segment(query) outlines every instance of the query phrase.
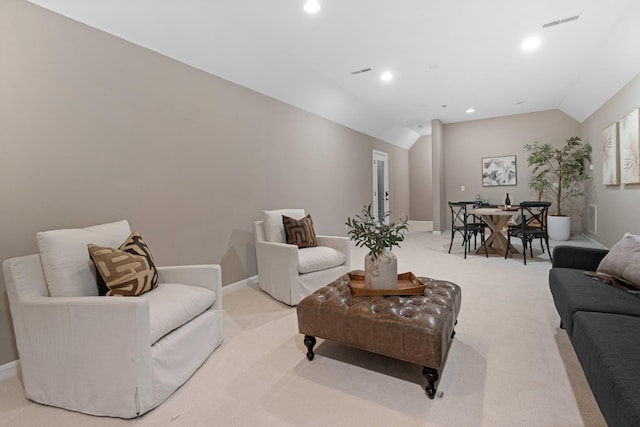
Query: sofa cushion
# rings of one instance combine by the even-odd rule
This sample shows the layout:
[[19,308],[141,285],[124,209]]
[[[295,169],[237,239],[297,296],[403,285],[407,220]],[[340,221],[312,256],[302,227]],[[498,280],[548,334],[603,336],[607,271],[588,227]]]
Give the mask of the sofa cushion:
[[345,254],[342,252],[333,248],[327,247],[320,246],[316,247],[298,249],[298,259],[299,273],[303,274],[327,269],[339,266],[345,262],[346,258]]
[[266,241],[274,243],[285,243],[285,233],[282,218],[283,215],[299,220],[305,216],[305,212],[304,209],[283,209],[279,210],[262,210]]
[[215,301],[217,296],[215,292],[211,290],[195,286],[181,284],[167,283],[160,283],[157,288],[138,297],[149,301],[151,345],[168,333],[188,322],[196,317],[212,306]]
[[598,312],[605,312],[640,316],[640,298],[633,295],[626,291],[601,282],[585,275],[584,271],[570,268],[552,268],[549,273],[549,284],[555,305],[567,333],[571,337],[573,333],[574,314],[579,311]]
[[117,247],[130,235],[131,231],[127,220],[79,229],[65,229],[40,232],[36,233],[36,241],[39,249],[43,270],[51,297],[80,296],[89,296],[98,295],[94,266],[89,257],[87,247],[89,243],[109,247]]
[[637,332],[640,328],[640,317],[605,313],[579,312],[574,315],[574,331],[572,342],[595,398],[608,425],[613,426],[640,426],[640,369],[640,342],[637,338]]
[[138,232],[133,232],[118,249],[90,244],[88,246],[90,257],[95,264],[98,290],[99,295],[114,296],[137,296],[153,289],[157,286],[158,276],[150,250]]
[[614,245],[600,263],[597,269],[598,275],[604,278],[612,283],[637,289],[640,289],[640,236],[636,236],[626,232],[623,238]]
[[300,248],[316,247],[317,243],[316,236],[311,216],[307,215],[299,220],[294,219],[287,216],[283,215],[282,220],[285,232],[286,239],[286,243],[298,246]]

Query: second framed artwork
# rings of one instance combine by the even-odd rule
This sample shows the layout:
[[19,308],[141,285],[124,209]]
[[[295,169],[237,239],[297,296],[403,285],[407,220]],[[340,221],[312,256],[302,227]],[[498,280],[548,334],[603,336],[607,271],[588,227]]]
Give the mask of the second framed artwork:
[[482,183],[483,187],[494,186],[510,186],[517,185],[516,155],[508,155],[508,156],[488,157],[482,158]]

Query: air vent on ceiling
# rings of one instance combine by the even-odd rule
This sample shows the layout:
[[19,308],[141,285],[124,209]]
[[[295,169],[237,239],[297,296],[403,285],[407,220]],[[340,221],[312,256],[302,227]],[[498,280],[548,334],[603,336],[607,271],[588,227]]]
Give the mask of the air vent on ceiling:
[[574,16],[563,19],[547,23],[541,27],[545,28],[562,24],[577,20],[579,18],[579,14]]
[[371,71],[371,68],[364,68],[366,69],[357,70],[352,72],[352,73],[350,74],[355,75]]

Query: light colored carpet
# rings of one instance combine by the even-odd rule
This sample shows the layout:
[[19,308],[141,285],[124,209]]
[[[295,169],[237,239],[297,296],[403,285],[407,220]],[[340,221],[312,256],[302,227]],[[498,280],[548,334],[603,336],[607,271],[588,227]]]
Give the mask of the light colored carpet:
[[[321,340],[316,347],[316,358],[311,362],[306,359],[302,336],[298,333],[295,309],[273,300],[254,285],[231,286],[225,289],[223,303],[225,314],[225,342],[184,386],[159,407],[139,419],[128,420],[94,417],[33,403],[25,399],[19,378],[10,378],[0,383],[0,426],[392,426],[605,426],[565,332],[558,328],[559,318],[553,305],[547,278],[550,265],[547,255],[536,249],[536,258],[524,266],[520,256],[510,259],[471,255],[464,261],[458,237],[451,255],[447,254],[449,234],[410,233],[401,248],[396,250],[400,270],[455,282],[462,287],[462,306],[454,341],[438,387],[443,396],[430,401],[425,394],[422,367]],[[365,250],[353,248],[353,269],[362,269]],[[585,240],[575,240],[572,244],[594,246]]]

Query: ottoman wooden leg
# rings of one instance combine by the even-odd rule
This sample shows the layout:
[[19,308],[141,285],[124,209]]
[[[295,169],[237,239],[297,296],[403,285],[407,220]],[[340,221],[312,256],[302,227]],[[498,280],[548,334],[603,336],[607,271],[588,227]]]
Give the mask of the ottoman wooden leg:
[[306,355],[309,361],[313,360],[314,356],[313,347],[314,347],[316,343],[316,339],[314,336],[306,335],[304,337],[304,343],[308,350],[307,354]]
[[429,399],[434,399],[436,392],[435,384],[439,377],[439,374],[437,369],[430,368],[425,366],[423,369],[423,374],[427,380],[426,391]]

